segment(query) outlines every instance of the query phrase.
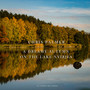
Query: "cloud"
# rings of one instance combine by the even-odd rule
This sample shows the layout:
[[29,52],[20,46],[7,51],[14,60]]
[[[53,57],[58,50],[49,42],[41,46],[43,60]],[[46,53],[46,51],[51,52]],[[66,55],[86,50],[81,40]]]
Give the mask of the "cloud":
[[54,25],[65,26],[72,27],[70,28],[75,28],[81,30],[85,30],[86,32],[90,32],[89,28],[90,30],[90,24],[78,24],[66,23],[53,23]]
[[78,8],[72,8],[70,9],[64,9],[62,12],[74,14],[79,15],[90,15],[90,9],[86,9]]
[[86,8],[60,8],[46,7],[39,7],[39,10],[42,10],[48,13],[60,13],[62,15],[66,13],[68,13],[65,15],[69,14],[80,15],[90,15],[90,8],[84,9]]
[[84,9],[86,8],[61,8],[47,7],[37,7],[39,8],[34,9],[36,8],[32,9],[3,9],[13,13],[26,14],[32,16],[33,16],[40,19],[41,20],[45,20],[47,22],[52,22],[54,25],[67,26],[73,27],[82,30],[80,29],[84,30],[83,29],[87,31],[85,32],[90,32],[90,26],[89,21],[90,23],[89,19],[90,21],[90,8]]
[[81,28],[90,28],[90,24],[78,24],[66,23],[54,23],[55,25],[66,26],[74,27]]
[[46,7],[38,7],[40,8],[32,9],[5,9],[11,12],[18,13],[28,14],[33,13],[40,13],[41,14],[42,12],[43,15],[52,14],[53,12],[54,15],[59,14],[61,17],[61,15],[65,15],[65,14],[70,16],[71,14],[71,16],[74,15],[89,15],[90,17],[90,8],[86,9],[82,8],[60,8]]
[[10,12],[15,13],[25,14],[29,14],[30,12],[30,10],[26,9],[16,9],[10,8],[12,9],[4,9],[2,10],[6,10]]

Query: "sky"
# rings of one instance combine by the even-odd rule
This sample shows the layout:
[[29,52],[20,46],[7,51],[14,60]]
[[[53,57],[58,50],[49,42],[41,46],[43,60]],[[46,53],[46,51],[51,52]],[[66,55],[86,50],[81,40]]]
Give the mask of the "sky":
[[43,20],[47,22],[51,22],[53,25],[66,26],[73,27],[80,30],[84,30],[85,32],[89,32],[90,34],[90,0],[0,0],[0,9],[3,9],[13,13],[27,14],[28,15],[33,16],[40,19],[41,20]]

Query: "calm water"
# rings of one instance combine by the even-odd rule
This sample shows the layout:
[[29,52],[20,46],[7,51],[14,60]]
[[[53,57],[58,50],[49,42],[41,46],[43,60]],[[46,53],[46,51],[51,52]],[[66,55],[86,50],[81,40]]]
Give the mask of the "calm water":
[[90,90],[90,53],[87,47],[80,50],[70,49],[66,49],[48,48],[30,48],[28,49],[6,49],[0,50],[0,90],[38,90]]

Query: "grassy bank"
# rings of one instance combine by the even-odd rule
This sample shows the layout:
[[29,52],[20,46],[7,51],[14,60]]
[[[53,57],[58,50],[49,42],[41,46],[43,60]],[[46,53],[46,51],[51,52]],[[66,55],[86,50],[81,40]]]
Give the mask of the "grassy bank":
[[34,45],[32,44],[0,44],[0,48],[23,48],[30,47],[34,47]]
[[[45,46],[42,44],[0,44],[0,48],[25,48],[30,47],[41,48]],[[57,47],[60,48],[81,48],[83,46],[80,44],[57,44]],[[54,47],[54,46],[53,45],[53,47]]]
[[61,48],[82,48],[82,45],[80,44],[75,44],[71,43],[73,44],[58,44],[58,47]]

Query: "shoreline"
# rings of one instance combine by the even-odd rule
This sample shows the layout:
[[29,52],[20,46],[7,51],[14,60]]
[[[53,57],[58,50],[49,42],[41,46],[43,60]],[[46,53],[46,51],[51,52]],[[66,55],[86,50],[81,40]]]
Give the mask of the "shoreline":
[[[43,44],[0,44],[0,48],[30,48],[28,47],[41,48],[48,47],[50,46],[46,46]],[[58,47],[59,48],[82,48],[82,45],[80,44],[57,44],[57,47],[55,47],[56,49]],[[54,49],[54,46],[52,46],[53,47]]]

